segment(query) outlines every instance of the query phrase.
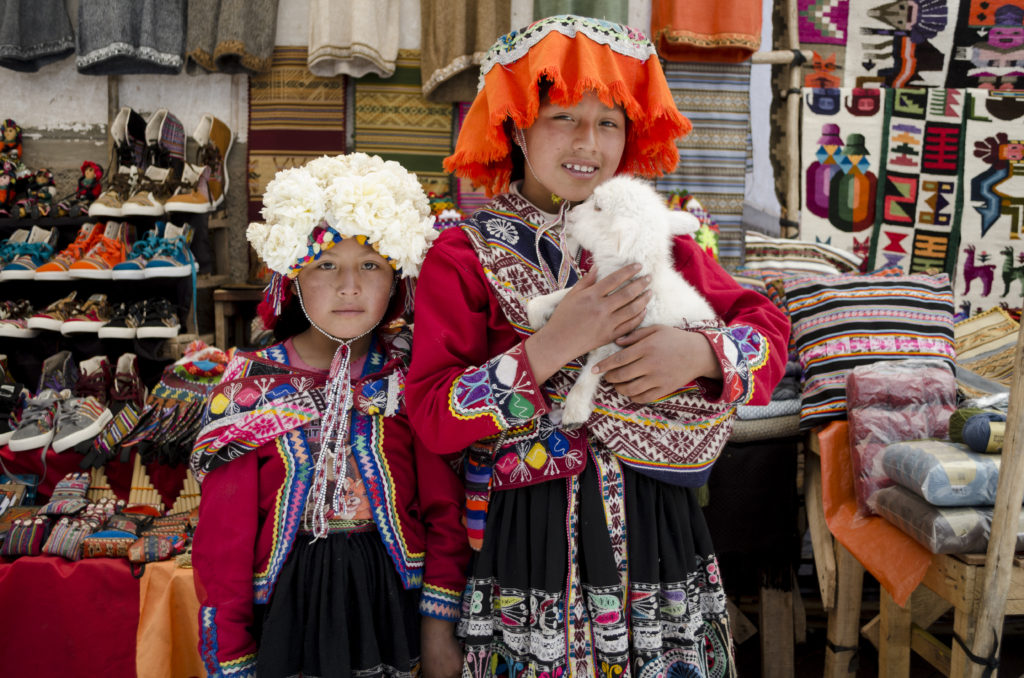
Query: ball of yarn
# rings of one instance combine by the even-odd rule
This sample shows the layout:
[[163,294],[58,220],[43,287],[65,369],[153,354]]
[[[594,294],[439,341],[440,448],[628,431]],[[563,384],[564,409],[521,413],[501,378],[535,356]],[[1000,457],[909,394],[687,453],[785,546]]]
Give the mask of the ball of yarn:
[[957,409],[950,414],[948,429],[948,437],[954,442],[964,443],[963,434],[963,430],[967,420],[971,417],[978,414],[993,411],[980,408],[966,407]]
[[962,433],[964,442],[974,451],[985,453],[996,453],[1002,450],[1005,428],[1005,415],[998,413],[991,413],[987,412],[973,415],[965,422]]

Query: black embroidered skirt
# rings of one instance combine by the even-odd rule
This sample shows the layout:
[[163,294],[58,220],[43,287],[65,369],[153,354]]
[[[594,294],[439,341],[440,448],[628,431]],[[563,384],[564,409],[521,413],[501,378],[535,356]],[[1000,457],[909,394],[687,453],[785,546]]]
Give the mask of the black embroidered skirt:
[[419,675],[419,589],[405,590],[377,531],[351,533],[333,533],[310,544],[308,535],[299,534],[279,576],[263,621],[256,674],[262,678],[294,676],[353,677],[402,677]]
[[580,477],[492,493],[482,549],[473,559],[458,630],[466,645],[466,667],[469,676],[574,675],[618,676],[630,666],[632,676],[734,676],[733,645],[725,609],[725,594],[707,528],[693,490],[665,484],[611,462],[606,452],[599,465],[592,456]]

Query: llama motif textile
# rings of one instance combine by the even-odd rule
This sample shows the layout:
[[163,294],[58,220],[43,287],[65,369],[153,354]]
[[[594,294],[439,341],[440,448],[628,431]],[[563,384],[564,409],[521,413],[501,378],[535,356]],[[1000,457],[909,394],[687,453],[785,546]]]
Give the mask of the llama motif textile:
[[870,87],[976,87],[986,89],[1018,89],[1024,87],[1024,0],[922,0],[912,3],[902,1],[850,0],[843,85],[847,86]]
[[1012,309],[1020,309],[1024,298],[1024,92],[995,91],[971,89],[971,113],[967,117],[963,187],[965,198],[960,230],[958,264],[953,279],[959,314],[965,317],[1005,304]]
[[883,105],[887,90],[854,88],[805,89],[802,93],[804,107],[801,134],[801,175],[803,183],[800,228],[800,238],[838,247],[865,259],[869,253],[872,230],[875,224],[879,179],[882,163],[881,132],[884,116]]

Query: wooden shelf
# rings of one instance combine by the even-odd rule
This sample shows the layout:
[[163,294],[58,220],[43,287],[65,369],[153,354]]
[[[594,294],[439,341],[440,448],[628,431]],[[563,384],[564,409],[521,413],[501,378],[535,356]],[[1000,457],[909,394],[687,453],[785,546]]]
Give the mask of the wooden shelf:
[[196,285],[197,289],[206,289],[219,287],[229,282],[230,276],[226,274],[202,274],[197,276],[197,280]]

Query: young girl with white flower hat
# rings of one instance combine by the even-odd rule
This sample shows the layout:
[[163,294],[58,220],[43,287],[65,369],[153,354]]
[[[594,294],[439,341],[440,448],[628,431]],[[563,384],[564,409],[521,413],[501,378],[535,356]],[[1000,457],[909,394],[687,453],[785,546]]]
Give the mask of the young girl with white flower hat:
[[249,224],[247,238],[274,275],[259,313],[281,341],[260,352],[236,354],[208,403],[207,423],[199,435],[190,463],[204,490],[192,556],[201,608],[200,650],[210,676],[415,676],[430,676],[461,664],[461,652],[452,632],[469,555],[460,511],[464,495],[459,478],[441,456],[421,452],[408,423],[404,405],[404,377],[411,350],[411,333],[402,320],[412,280],[436,234],[426,197],[416,177],[396,163],[360,153],[315,159],[302,167],[281,171],[266,187],[262,223]]

